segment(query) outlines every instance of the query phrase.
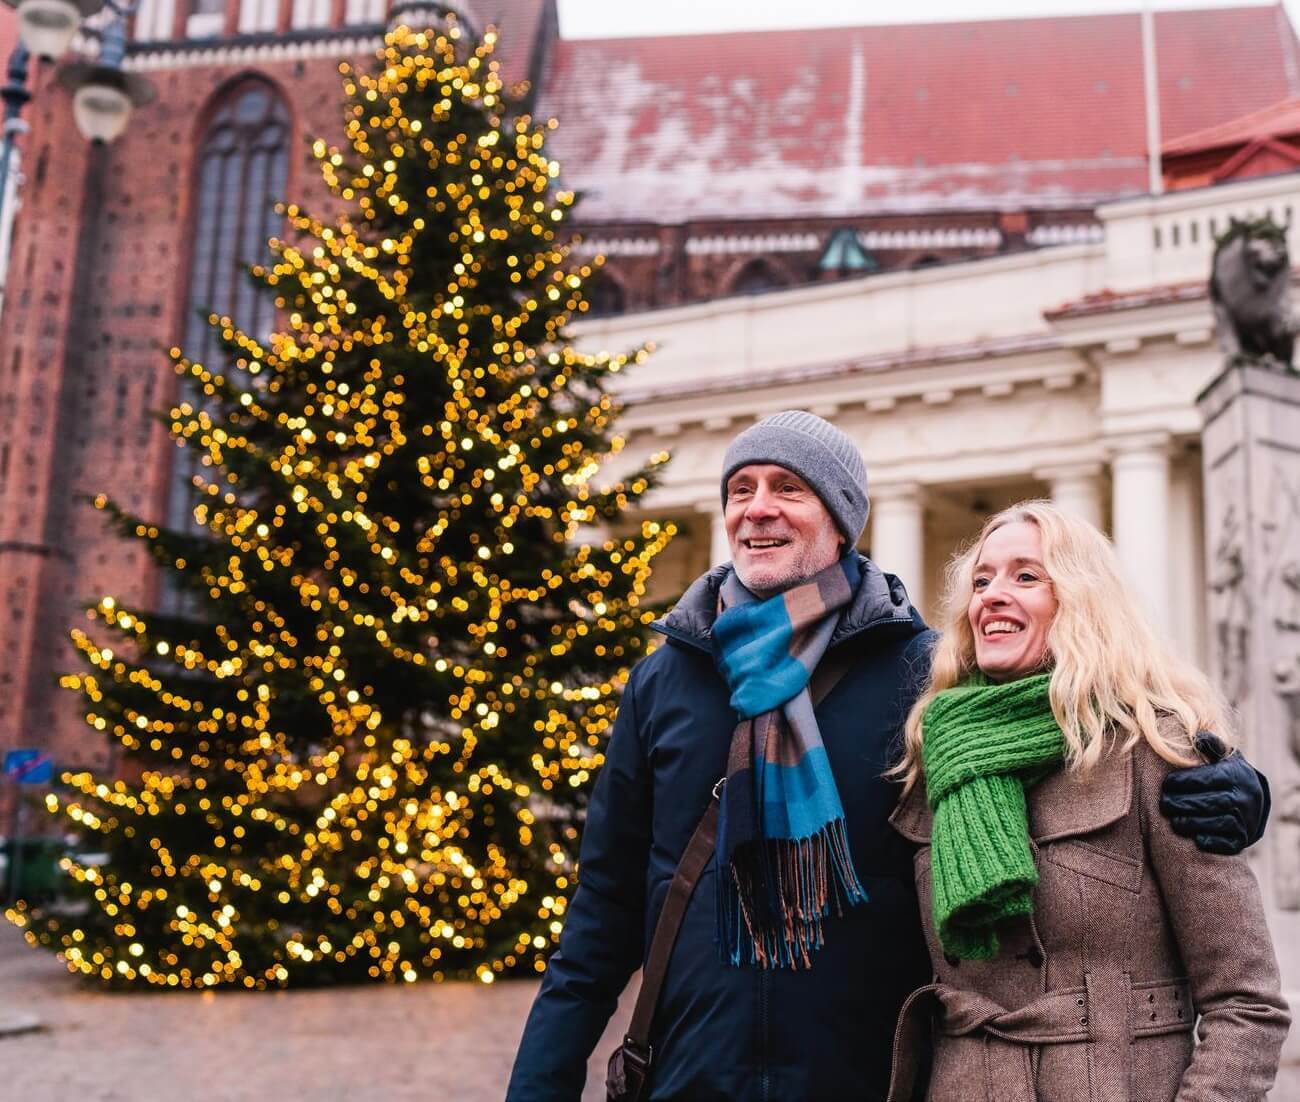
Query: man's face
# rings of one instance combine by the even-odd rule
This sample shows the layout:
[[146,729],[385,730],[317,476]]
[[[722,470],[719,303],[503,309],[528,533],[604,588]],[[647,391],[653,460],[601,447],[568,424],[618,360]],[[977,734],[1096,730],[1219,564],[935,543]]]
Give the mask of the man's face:
[[816,493],[798,476],[778,465],[756,464],[740,468],[728,479],[725,512],[725,527],[735,568],[742,583],[758,596],[780,592],[820,572],[839,558],[844,540],[830,514]]

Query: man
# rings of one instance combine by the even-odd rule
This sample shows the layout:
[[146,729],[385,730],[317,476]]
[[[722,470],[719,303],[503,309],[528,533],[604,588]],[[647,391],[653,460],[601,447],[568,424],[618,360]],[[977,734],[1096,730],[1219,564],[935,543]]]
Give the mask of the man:
[[[737,435],[723,459],[722,495],[732,563],[704,574],[656,627],[668,641],[633,669],[588,811],[576,895],[523,1035],[508,1092],[508,1102],[578,1102],[590,1056],[629,978],[641,964],[673,872],[720,779],[725,777],[716,854],[690,900],[659,999],[652,1034],[652,1099],[811,1102],[884,1098],[895,1025],[903,997],[930,978],[914,889],[911,848],[888,825],[898,787],[882,779],[907,712],[925,677],[934,636],[909,602],[903,584],[854,551],[867,519],[866,473],[861,455],[849,437],[812,413],[786,410]],[[1240,849],[1264,808],[1234,762],[1188,771],[1194,782],[1218,771],[1218,790],[1189,810],[1209,814],[1222,837],[1197,840]],[[847,671],[813,712],[808,675],[828,653]],[[1248,828],[1237,819],[1233,801],[1247,807]]]

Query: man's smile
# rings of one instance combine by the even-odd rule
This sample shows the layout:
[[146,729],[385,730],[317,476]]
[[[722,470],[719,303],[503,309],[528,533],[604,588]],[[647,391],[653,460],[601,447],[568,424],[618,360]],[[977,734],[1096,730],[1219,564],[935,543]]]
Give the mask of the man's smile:
[[791,542],[788,538],[776,537],[755,537],[743,539],[740,541],[745,548],[751,552],[758,551],[772,550],[787,546]]

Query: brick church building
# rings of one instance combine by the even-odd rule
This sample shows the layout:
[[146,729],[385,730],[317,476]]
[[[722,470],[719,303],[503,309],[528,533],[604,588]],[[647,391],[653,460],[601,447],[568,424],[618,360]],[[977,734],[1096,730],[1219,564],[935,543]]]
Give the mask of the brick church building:
[[[1147,190],[1142,24],[1138,14],[602,40],[562,39],[554,0],[475,0],[455,5],[478,30],[495,24],[506,78],[529,83],[534,112],[560,120],[552,145],[565,185],[581,192],[579,251],[608,257],[592,312],[610,316],[1099,240],[1098,205]],[[210,351],[200,313],[225,312],[251,333],[273,326],[272,312],[237,273],[279,227],[270,202],[283,196],[311,208],[326,198],[308,152],[309,138],[341,135],[339,60],[365,62],[390,17],[385,0],[143,0],[133,17],[126,67],[151,81],[157,94],[111,147],[86,146],[49,65],[35,71],[0,331],[0,746],[45,745],[65,764],[92,764],[102,756],[56,677],[74,664],[67,636],[86,603],[107,592],[146,604],[158,598],[158,580],[137,546],[112,538],[86,499],[107,492],[131,511],[162,520],[183,515],[173,446],[153,412],[170,404],[177,384],[162,350],[177,344],[198,358]],[[1155,35],[1162,140],[1171,143],[1300,97],[1300,45],[1281,5],[1157,13]],[[407,9],[426,20],[443,4]]]

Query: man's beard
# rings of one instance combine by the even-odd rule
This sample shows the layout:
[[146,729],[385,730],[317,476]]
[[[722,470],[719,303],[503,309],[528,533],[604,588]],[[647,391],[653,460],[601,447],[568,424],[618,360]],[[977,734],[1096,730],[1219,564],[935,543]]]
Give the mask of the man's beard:
[[737,575],[746,588],[757,595],[770,595],[785,591],[810,579],[837,560],[841,549],[838,539],[829,545],[819,540],[803,546],[788,565],[777,567],[735,565]]

